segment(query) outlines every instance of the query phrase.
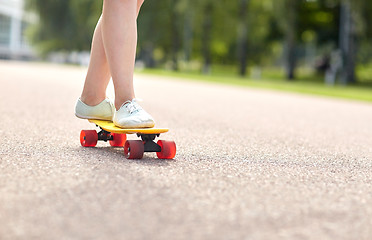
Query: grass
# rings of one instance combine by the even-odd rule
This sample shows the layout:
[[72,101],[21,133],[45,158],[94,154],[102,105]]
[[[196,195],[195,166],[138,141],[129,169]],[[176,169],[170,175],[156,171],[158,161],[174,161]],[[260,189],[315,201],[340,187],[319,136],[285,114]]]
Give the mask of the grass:
[[[290,92],[323,96],[362,101],[368,102],[372,102],[372,82],[366,80],[360,81],[356,84],[346,86],[340,85],[331,86],[324,84],[323,77],[315,75],[308,70],[304,69],[300,69],[298,72],[298,79],[294,81],[288,81],[284,79],[281,70],[275,69],[267,69],[263,70],[259,79],[255,79],[248,77],[241,77],[237,76],[236,71],[228,67],[222,67],[214,66],[209,75],[202,75],[197,71],[181,72],[177,72],[161,69],[146,69],[136,72],[144,74],[150,74],[169,77],[208,82],[246,87],[267,89]],[[367,73],[372,72],[369,67],[358,72],[358,76],[372,76]]]

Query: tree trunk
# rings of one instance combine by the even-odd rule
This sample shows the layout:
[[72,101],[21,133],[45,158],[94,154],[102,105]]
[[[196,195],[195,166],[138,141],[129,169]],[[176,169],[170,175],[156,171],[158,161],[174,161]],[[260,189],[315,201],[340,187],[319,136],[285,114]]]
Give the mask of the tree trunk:
[[171,54],[172,64],[172,70],[174,71],[178,71],[178,56],[177,58],[179,47],[179,30],[177,25],[177,21],[178,17],[177,15],[175,5],[176,7],[176,0],[171,0],[170,2],[172,11],[171,12],[170,21],[171,19],[171,26],[172,46]]
[[187,9],[185,14],[184,25],[184,37],[183,41],[184,45],[184,57],[186,62],[189,62],[191,58],[192,49],[193,31],[192,24],[193,16],[193,12],[192,12],[188,1]]
[[146,68],[155,68],[156,64],[153,54],[154,50],[154,46],[152,42],[145,42],[142,47],[141,50],[140,55],[144,62]]
[[210,45],[211,41],[212,18],[213,4],[213,3],[209,2],[204,8],[204,18],[203,25],[202,30],[203,28],[202,41],[202,53],[204,61],[202,72],[203,74],[207,74],[210,73],[211,57]]
[[354,27],[354,23],[352,17],[352,12],[350,0],[342,0],[340,8],[340,26],[339,33],[340,31],[339,40],[339,46],[341,51],[342,61],[342,66],[340,80],[341,84],[356,83],[355,72],[355,64],[356,52]]
[[298,11],[298,5],[297,0],[291,0],[287,1],[288,5],[287,6],[288,10],[287,17],[287,24],[285,40],[286,42],[286,60],[285,58],[286,66],[286,76],[288,80],[294,80],[295,78],[295,71],[297,62],[296,51],[296,47],[297,23],[298,17],[297,19]]
[[239,16],[238,35],[238,49],[239,69],[239,73],[241,77],[246,75],[247,58],[248,52],[247,54],[248,48],[248,35],[247,37],[248,29],[247,18],[248,8],[248,4],[249,0],[240,0],[239,8],[240,8]]

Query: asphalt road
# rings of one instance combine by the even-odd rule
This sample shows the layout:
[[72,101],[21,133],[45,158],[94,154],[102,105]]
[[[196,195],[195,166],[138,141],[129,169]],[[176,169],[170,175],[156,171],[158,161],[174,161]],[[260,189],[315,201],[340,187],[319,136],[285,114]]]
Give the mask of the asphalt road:
[[112,148],[101,142],[96,148],[80,147],[79,136],[81,129],[94,129],[94,125],[74,117],[74,104],[81,91],[86,69],[72,66],[0,62],[0,239],[372,239],[372,104],[254,89],[250,89],[141,75],[135,75],[136,95],[144,100],[142,106],[156,118],[157,125],[172,129],[161,138],[176,141],[178,150],[175,160],[157,160],[154,154],[147,154],[143,160],[125,160],[121,148]]

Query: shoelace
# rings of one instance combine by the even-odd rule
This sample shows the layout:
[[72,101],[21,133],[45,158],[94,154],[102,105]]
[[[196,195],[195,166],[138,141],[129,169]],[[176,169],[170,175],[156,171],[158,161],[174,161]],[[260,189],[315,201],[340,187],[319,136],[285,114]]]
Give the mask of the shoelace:
[[135,113],[133,112],[137,112],[142,109],[141,108],[141,107],[135,102],[139,100],[135,99],[131,100],[133,101],[127,101],[124,103],[127,110],[130,114]]

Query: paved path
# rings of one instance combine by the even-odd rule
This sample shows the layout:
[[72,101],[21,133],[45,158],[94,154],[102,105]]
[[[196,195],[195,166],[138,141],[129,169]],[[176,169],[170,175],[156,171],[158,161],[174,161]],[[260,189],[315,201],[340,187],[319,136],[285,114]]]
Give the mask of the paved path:
[[372,104],[364,103],[210,84],[141,75],[136,76],[136,95],[145,100],[142,105],[155,117],[159,126],[170,127],[171,131],[162,137],[177,141],[178,153],[175,160],[160,161],[151,153],[142,160],[126,161],[120,148],[111,148],[100,142],[97,148],[80,148],[79,135],[80,129],[93,129],[93,125],[74,117],[74,104],[81,90],[86,69],[66,66],[0,62],[0,162],[0,239],[372,239]]

